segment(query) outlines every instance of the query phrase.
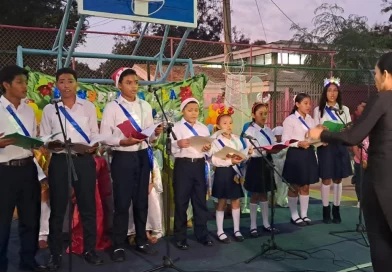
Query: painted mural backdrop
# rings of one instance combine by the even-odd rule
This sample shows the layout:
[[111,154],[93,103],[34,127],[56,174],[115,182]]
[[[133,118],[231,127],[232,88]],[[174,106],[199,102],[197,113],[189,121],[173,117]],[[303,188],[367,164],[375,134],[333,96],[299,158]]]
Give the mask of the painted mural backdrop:
[[[201,108],[203,108],[203,91],[209,78],[202,74],[181,82],[169,83],[161,85],[156,85],[153,87],[160,87],[157,93],[160,100],[163,101],[163,107],[170,120],[174,122],[181,118],[181,114],[179,110],[181,102],[185,99],[192,96],[199,100],[201,104]],[[52,98],[57,98],[61,95],[55,86],[55,78],[51,76],[37,72],[30,72],[29,76],[27,102],[34,110],[36,114],[38,123],[41,120],[43,108],[49,103]],[[109,102],[113,101],[120,95],[120,91],[112,85],[101,85],[95,84],[79,83],[77,94],[78,97],[92,102],[96,107],[97,117],[100,121],[105,105]],[[138,94],[139,98],[145,100],[150,103],[153,109],[153,116],[157,121],[162,119],[162,113],[158,103],[153,94],[147,91],[147,87],[141,87]],[[200,111],[200,116],[199,120],[203,122],[204,118],[203,111]]]

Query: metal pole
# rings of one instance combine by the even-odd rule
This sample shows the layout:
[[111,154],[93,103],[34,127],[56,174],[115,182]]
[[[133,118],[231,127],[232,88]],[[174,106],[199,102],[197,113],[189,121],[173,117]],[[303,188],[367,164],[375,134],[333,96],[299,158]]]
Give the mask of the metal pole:
[[78,39],[79,36],[85,19],[85,15],[81,15],[78,22],[77,27],[74,34],[73,33],[73,37],[71,45],[68,51],[68,54],[65,62],[64,67],[69,67],[70,62],[76,46]]
[[63,48],[66,32],[69,19],[70,11],[72,5],[72,1],[74,0],[68,0],[66,6],[64,15],[60,30],[59,31],[58,36],[59,34],[59,41],[57,51],[58,52],[57,57],[57,68],[59,69],[63,67],[62,59],[63,53]]
[[137,43],[132,53],[132,55],[136,55],[136,53],[139,48],[144,37],[149,25],[149,23],[146,23],[137,41]]

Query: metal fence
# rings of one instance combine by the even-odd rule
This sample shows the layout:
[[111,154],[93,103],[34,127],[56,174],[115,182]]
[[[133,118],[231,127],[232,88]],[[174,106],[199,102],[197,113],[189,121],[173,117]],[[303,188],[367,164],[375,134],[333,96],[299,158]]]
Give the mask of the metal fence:
[[[271,106],[270,125],[280,125],[292,107],[294,95],[300,92],[307,92],[312,96],[313,102],[317,102],[321,93],[324,79],[332,74],[340,77],[342,81],[343,101],[353,111],[355,107],[361,100],[365,100],[370,92],[375,91],[373,77],[368,70],[357,70],[333,69],[337,54],[331,51],[325,51],[305,50],[276,44],[264,46],[237,44],[230,44],[235,56],[234,61],[238,63],[243,59],[245,64],[245,71],[250,79],[252,75],[263,74],[264,90],[272,94]],[[196,73],[205,73],[210,79],[205,95],[205,106],[209,105],[225,85],[225,70],[222,65],[224,61],[224,43],[207,41],[187,40],[179,58],[193,58]],[[34,28],[0,25],[0,68],[5,65],[16,63],[16,52],[18,44],[25,48],[52,49],[58,29]],[[133,53],[138,35],[119,33],[84,31],[79,36],[80,42],[75,51],[95,53],[129,55]],[[73,58],[72,66],[82,78],[110,78],[111,74],[120,67],[129,66],[136,64],[145,69],[146,63],[121,60],[91,59]],[[24,56],[24,65],[29,67],[33,70],[49,74],[54,74],[56,67],[56,59],[49,56]],[[162,37],[145,36],[136,54],[140,56],[154,56],[158,54],[161,45]],[[180,38],[168,38],[164,52],[164,57],[172,57],[180,41]],[[182,66],[176,66],[167,80],[174,81],[181,80],[182,74],[186,69]],[[68,30],[65,38],[64,49],[69,48],[75,31]],[[258,92],[252,92],[247,99],[248,103],[253,103]],[[240,105],[239,111],[249,109],[249,105]],[[311,64],[313,67],[304,67]]]

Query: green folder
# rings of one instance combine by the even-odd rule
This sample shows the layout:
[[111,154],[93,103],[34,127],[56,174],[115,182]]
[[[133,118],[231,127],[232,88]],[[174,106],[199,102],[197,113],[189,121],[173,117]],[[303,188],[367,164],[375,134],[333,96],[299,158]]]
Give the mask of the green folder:
[[18,133],[15,133],[7,135],[1,138],[6,139],[14,139],[17,141],[13,145],[26,149],[37,149],[44,145],[44,142],[40,139],[39,138],[27,137]]
[[331,121],[325,121],[323,124],[323,126],[327,127],[329,131],[334,132],[338,132],[342,130],[343,128],[344,130],[344,125],[340,123],[336,123]]

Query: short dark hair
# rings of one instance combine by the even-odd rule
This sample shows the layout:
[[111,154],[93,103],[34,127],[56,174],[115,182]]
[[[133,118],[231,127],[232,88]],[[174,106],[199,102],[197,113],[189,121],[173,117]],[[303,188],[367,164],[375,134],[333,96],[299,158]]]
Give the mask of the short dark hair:
[[57,70],[56,75],[56,81],[58,81],[59,77],[64,74],[69,74],[73,75],[73,76],[77,82],[78,79],[76,71],[70,68],[59,68],[61,69]]
[[133,75],[137,76],[137,74],[135,70],[131,69],[127,69],[123,71],[120,76],[119,79],[118,83],[122,83],[122,82],[124,78],[125,77],[129,75]]
[[7,65],[9,66],[5,66],[0,72],[0,90],[1,92],[5,92],[5,89],[3,85],[4,82],[11,84],[15,77],[21,75],[25,75],[28,79],[28,75],[29,71],[19,66],[15,65]]

